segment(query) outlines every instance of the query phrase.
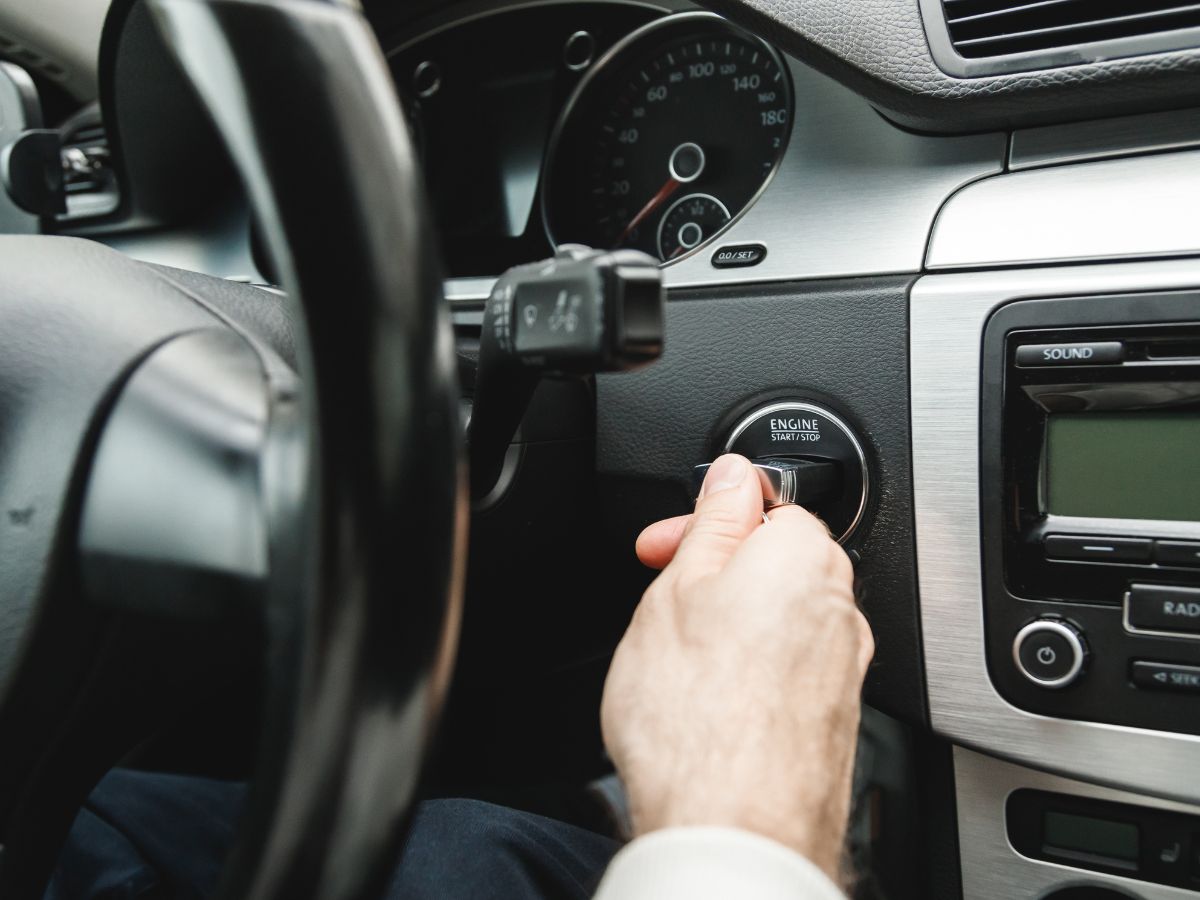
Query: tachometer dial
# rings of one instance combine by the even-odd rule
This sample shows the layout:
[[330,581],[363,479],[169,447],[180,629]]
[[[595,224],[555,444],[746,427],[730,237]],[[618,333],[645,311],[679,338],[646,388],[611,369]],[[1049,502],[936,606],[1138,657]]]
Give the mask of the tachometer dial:
[[685,13],[663,18],[631,34],[598,63],[572,96],[554,133],[543,189],[543,214],[553,243],[575,242],[603,248],[634,247],[669,261],[681,258],[711,238],[746,208],[770,178],[785,148],[792,118],[790,81],[779,55],[763,42],[709,13]]

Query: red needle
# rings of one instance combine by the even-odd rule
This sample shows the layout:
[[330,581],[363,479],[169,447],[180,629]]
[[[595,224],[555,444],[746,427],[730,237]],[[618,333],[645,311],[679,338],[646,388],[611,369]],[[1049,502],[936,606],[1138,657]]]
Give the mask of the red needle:
[[619,247],[636,227],[652,213],[680,186],[681,182],[671,177],[632,219],[625,228],[615,242],[614,247]]

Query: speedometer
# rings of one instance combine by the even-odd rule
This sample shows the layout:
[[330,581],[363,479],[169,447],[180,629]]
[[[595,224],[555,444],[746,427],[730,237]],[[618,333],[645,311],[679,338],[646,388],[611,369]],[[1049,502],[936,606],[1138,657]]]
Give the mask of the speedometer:
[[711,13],[684,13],[663,18],[634,32],[600,60],[575,91],[553,133],[542,195],[544,217],[552,244],[581,243],[600,248],[636,247],[669,263],[692,253],[739,216],[766,185],[784,152],[792,118],[790,81],[780,56],[766,44]]

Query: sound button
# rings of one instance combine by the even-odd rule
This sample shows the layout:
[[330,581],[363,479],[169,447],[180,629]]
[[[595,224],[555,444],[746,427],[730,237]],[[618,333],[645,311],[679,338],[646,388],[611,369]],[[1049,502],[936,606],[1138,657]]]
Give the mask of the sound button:
[[1087,342],[1082,343],[1033,344],[1023,345],[1017,348],[1015,362],[1018,367],[1041,367],[1064,366],[1099,365],[1120,363],[1124,356],[1124,345],[1120,342]]

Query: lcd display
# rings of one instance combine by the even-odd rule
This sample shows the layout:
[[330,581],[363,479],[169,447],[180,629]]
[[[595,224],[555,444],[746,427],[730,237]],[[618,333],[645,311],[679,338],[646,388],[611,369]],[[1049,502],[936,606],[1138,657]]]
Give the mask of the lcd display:
[[1107,518],[1124,518],[1193,521],[1200,520],[1200,413],[1136,413],[1053,414],[1048,417],[1044,472],[1048,513],[1056,515]]
[[447,235],[481,237],[518,237],[525,233],[534,202],[553,111],[554,70],[521,71],[480,81],[476,92],[456,104],[430,104],[423,118],[425,135],[423,163],[429,183],[429,192],[440,226]]
[[1064,855],[1081,854],[1129,863],[1137,863],[1139,851],[1139,833],[1136,825],[1098,819],[1071,814],[1047,811],[1044,817],[1043,838],[1046,852],[1051,853],[1058,851]]

